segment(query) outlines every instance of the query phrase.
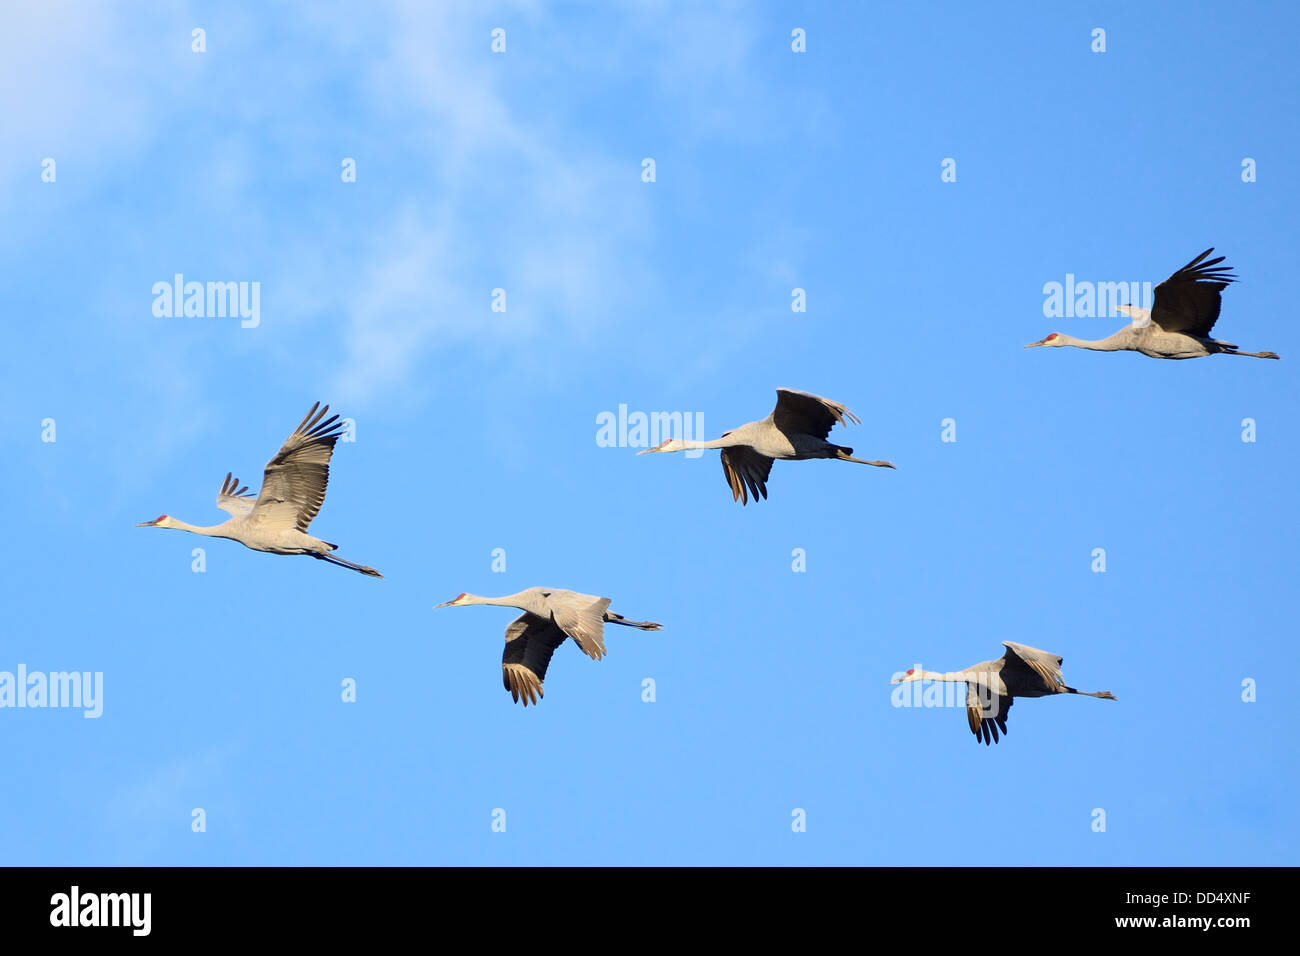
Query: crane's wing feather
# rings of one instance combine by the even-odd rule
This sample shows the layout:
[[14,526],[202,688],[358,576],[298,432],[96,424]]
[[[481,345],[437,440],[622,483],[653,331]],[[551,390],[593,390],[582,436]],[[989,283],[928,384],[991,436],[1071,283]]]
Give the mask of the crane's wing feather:
[[1008,733],[1006,719],[1014,698],[1008,695],[999,694],[982,685],[967,681],[967,706],[968,724],[978,744],[981,740],[987,745],[999,741],[999,729],[1004,736]]
[[1002,642],[1008,649],[1003,659],[1011,666],[1025,665],[1043,681],[1045,690],[1055,691],[1065,686],[1061,669],[1063,658],[1053,653],[1014,642],[1006,641]]
[[1156,287],[1150,320],[1167,332],[1182,332],[1204,337],[1209,335],[1220,314],[1222,290],[1236,279],[1229,266],[1218,266],[1225,260],[1222,256],[1203,262],[1214,250],[1210,248],[1201,254]]
[[246,517],[254,510],[256,498],[250,494],[245,494],[248,490],[247,486],[240,487],[239,479],[233,477],[232,473],[228,473],[223,482],[217,498],[217,507],[236,517]]
[[748,502],[747,486],[755,501],[767,497],[766,486],[774,459],[761,454],[748,446],[734,446],[722,449],[721,458],[724,474],[733,493],[733,501],[738,500],[744,505]]
[[555,624],[578,644],[585,654],[597,660],[601,660],[607,651],[603,639],[604,614],[610,602],[609,598],[600,598],[588,604],[584,595],[568,595],[566,600],[554,592],[550,605]]
[[328,484],[329,464],[335,444],[344,432],[338,414],[325,419],[329,406],[321,408],[318,401],[266,466],[263,482],[252,518],[262,524],[296,529],[304,533],[321,508]]
[[803,433],[826,439],[835,424],[845,425],[849,422],[860,425],[860,420],[843,405],[832,400],[800,390],[777,388],[778,401],[771,418],[778,429],[786,433]]
[[530,702],[535,705],[543,695],[543,681],[554,650],[566,640],[566,634],[557,627],[554,622],[526,612],[507,626],[502,660],[503,682],[515,702],[522,702],[526,708]]

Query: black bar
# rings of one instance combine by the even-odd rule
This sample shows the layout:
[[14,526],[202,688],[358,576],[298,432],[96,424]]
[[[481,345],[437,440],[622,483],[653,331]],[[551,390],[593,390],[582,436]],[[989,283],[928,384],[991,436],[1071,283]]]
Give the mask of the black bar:
[[[288,938],[336,943],[349,938],[372,941],[408,934],[412,928],[463,927],[465,932],[486,931],[498,942],[518,930],[521,939],[546,940],[548,921],[582,920],[584,933],[602,925],[623,926],[629,939],[705,924],[732,937],[756,939],[786,929],[820,935],[850,931],[864,938],[925,937],[955,933],[1005,932],[1013,922],[1017,933],[1044,933],[1043,939],[1087,939],[1101,936],[1180,940],[1196,935],[1230,944],[1255,931],[1287,927],[1281,911],[1295,880],[1294,869],[1157,868],[1109,869],[986,867],[973,862],[970,867],[937,869],[689,869],[535,870],[522,866],[508,869],[196,868],[10,868],[0,876],[0,918],[10,941],[38,935],[48,942],[73,936],[82,942],[134,937],[143,927],[144,897],[103,900],[99,894],[149,894],[148,938],[177,942]],[[51,918],[70,922],[73,886],[80,902],[77,918],[119,914],[119,927],[54,926]],[[519,905],[521,898],[544,902],[545,912]],[[1209,919],[1209,928],[1189,923]],[[59,893],[68,903],[60,913]]]

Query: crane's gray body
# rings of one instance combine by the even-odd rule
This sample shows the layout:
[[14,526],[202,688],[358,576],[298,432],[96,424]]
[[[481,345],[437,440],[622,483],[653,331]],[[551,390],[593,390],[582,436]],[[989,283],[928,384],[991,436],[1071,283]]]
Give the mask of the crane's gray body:
[[734,444],[747,446],[765,457],[782,460],[805,460],[837,457],[837,449],[841,447],[833,444],[818,436],[798,431],[784,431],[773,421],[773,415],[764,419],[742,425],[725,433],[725,437],[731,439]]
[[843,404],[801,390],[777,388],[777,405],[766,418],[739,426],[710,441],[670,439],[637,454],[683,451],[693,449],[720,449],[724,474],[733,493],[733,500],[746,505],[751,494],[755,500],[767,497],[766,484],[774,460],[836,459],[889,468],[896,467],[886,461],[866,460],[852,457],[853,448],[832,444],[826,439],[835,424],[861,423]]
[[1132,324],[1101,340],[1080,340],[1067,335],[1058,334],[1055,341],[1046,344],[1075,347],[1095,351],[1135,351],[1152,358],[1176,360],[1192,359],[1217,354],[1256,355],[1237,351],[1231,343],[1180,332],[1168,332],[1153,323],[1144,327]]
[[610,599],[564,589],[541,587],[531,587],[517,593],[493,598],[463,593],[453,600],[437,606],[497,606],[517,608],[525,612],[506,626],[502,661],[503,683],[516,702],[537,704],[543,695],[543,682],[553,651],[570,638],[592,659],[601,660],[607,652],[603,637],[604,623],[612,623],[644,630],[661,630],[661,625],[654,622],[630,621],[608,610]]
[[1007,650],[1001,658],[983,662],[956,672],[933,672],[916,669],[909,671],[895,683],[929,680],[949,682],[964,682],[968,685],[966,706],[969,726],[978,743],[982,739],[986,745],[999,740],[999,732],[1007,734],[1007,714],[1015,699],[1072,694],[1116,700],[1108,691],[1082,692],[1065,684],[1061,670],[1063,659],[1053,653],[1014,642],[1003,641]]
[[325,419],[330,407],[321,408],[317,402],[267,465],[261,490],[256,496],[246,494],[238,479],[228,472],[217,497],[217,506],[233,516],[221,525],[195,526],[166,515],[140,525],[188,531],[200,535],[237,541],[251,550],[282,555],[308,555],[375,577],[383,577],[376,570],[333,555],[338,546],[306,532],[321,508],[328,484],[329,466],[334,446],[344,431],[338,415]]
[[1220,314],[1222,290],[1236,280],[1229,266],[1223,265],[1224,257],[1207,260],[1211,247],[1157,286],[1151,309],[1142,309],[1131,305],[1119,306],[1118,310],[1132,317],[1131,325],[1101,340],[1083,340],[1055,332],[1024,347],[1072,347],[1095,351],[1133,351],[1157,359],[1182,360],[1220,354],[1275,359],[1280,357],[1274,352],[1242,352],[1235,344],[1210,337]]

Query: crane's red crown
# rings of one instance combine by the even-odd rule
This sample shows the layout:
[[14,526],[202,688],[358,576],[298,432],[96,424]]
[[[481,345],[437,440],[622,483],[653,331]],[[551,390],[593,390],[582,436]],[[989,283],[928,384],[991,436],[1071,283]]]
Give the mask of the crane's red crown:
[[154,520],[155,524],[168,519],[169,515],[163,514]]
[[910,676],[914,673],[915,669],[909,669],[906,671],[906,675]]
[[458,594],[456,598],[453,599],[453,601],[458,601],[466,596],[466,593],[462,592],[463,593]]
[[1051,333],[1046,337],[1044,341],[1051,341],[1058,337],[1058,333]]

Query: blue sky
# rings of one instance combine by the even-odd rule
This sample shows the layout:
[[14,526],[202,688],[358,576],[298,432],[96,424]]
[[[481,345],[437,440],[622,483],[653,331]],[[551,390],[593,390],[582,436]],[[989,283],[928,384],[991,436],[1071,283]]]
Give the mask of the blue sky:
[[[0,231],[6,508],[3,670],[103,672],[103,716],[66,709],[1,709],[7,864],[958,864],[1271,864],[1297,863],[1294,611],[1298,348],[1290,293],[1298,247],[1296,10],[1288,5],[1044,5],[518,4],[318,9],[314,3],[11,9],[0,33]],[[356,421],[356,442],[338,445],[328,499],[312,530],[387,576],[379,582],[337,568],[132,525],[165,512],[199,525],[223,520],[213,500],[227,470],[256,486],[264,462],[317,399]],[[766,502],[734,505],[715,457],[649,456],[596,443],[598,415],[618,410],[702,413],[707,438],[769,412],[779,385],[842,400],[864,423],[831,438],[899,466],[896,473],[831,462],[776,463]],[[1159,280],[1211,245],[1237,269],[1216,334],[1284,361],[1184,361],[1021,348],[1054,330],[1094,339],[1122,327],[1123,317],[1044,318],[1045,282]],[[431,609],[462,591],[501,595],[540,583],[611,596],[616,612],[665,623],[660,634],[617,629],[600,664],[566,644],[554,656],[542,706],[522,710],[500,687],[504,609]],[[1119,696],[1020,701],[1001,745],[974,746],[961,709],[893,707],[889,677],[911,666],[953,671],[998,654],[1007,639],[1061,653],[1070,684]],[[259,282],[260,320],[155,317],[151,288],[179,273],[191,280]],[[191,571],[191,548],[207,545],[206,572]]]

